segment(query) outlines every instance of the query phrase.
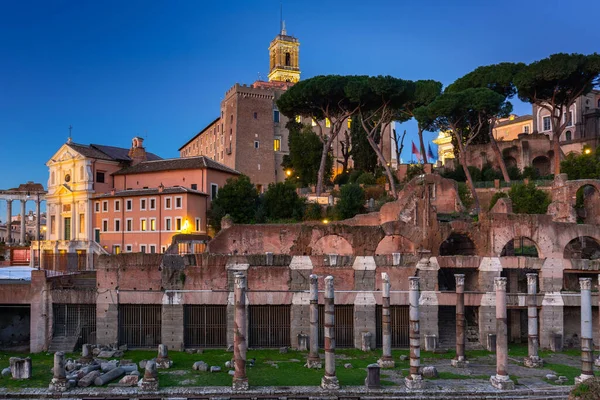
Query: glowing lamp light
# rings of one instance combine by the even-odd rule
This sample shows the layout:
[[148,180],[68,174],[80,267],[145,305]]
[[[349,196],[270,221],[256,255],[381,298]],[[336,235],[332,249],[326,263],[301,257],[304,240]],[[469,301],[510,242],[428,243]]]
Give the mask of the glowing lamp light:
[[190,224],[188,219],[185,219],[182,226],[180,231],[183,233],[190,233],[191,231],[191,229]]
[[287,172],[285,172],[288,177],[292,175],[292,171],[289,169],[287,170],[285,171]]
[[590,152],[592,152],[590,148],[586,148],[584,151],[584,154],[588,155],[592,153]]
[[322,220],[323,224],[328,224],[329,222],[329,220],[328,219],[324,219]]

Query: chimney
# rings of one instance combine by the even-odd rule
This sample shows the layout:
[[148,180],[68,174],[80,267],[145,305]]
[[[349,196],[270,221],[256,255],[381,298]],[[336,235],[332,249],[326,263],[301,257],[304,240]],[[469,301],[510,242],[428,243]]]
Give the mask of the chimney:
[[132,140],[132,146],[128,154],[132,161],[131,165],[135,165],[147,160],[147,156],[143,143],[144,139],[140,137],[134,137]]

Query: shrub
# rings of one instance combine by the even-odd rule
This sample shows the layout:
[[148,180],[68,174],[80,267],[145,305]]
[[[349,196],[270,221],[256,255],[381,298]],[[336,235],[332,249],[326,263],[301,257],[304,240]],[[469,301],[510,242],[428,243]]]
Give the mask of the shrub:
[[522,179],[522,177],[520,169],[516,166],[511,166],[507,168],[507,172],[511,180],[518,180]]
[[508,197],[507,193],[498,191],[500,192],[496,192],[491,199],[490,203],[489,210],[491,210],[500,198],[506,198]]
[[350,173],[348,182],[351,183],[355,183],[359,176],[360,177],[363,173],[363,171],[361,170],[354,170]]
[[371,186],[367,187],[364,189],[365,195],[365,200],[370,200],[368,199],[372,198],[375,200],[377,200],[382,197],[385,193],[385,188],[381,186],[377,185],[375,186]]
[[351,218],[364,210],[364,198],[365,198],[363,189],[357,184],[347,184],[342,187],[340,193],[340,199],[336,206],[336,214],[339,219],[344,219]]
[[407,169],[407,174],[405,180],[407,182],[408,182],[417,176],[424,174],[424,166],[421,164],[410,164]]
[[459,197],[462,203],[467,210],[470,210],[473,204],[473,200],[470,189],[469,188],[467,184],[463,182],[459,182],[458,185],[458,191]]
[[322,216],[322,209],[320,205],[316,203],[310,203],[306,205],[306,206],[304,214],[304,220],[320,220]]
[[533,182],[526,185],[524,184],[513,185],[508,193],[513,205],[513,212],[523,214],[545,214],[551,201],[548,195],[544,191],[537,189]]
[[373,174],[372,174],[368,172],[364,172],[356,179],[355,183],[359,184],[368,185],[372,185],[376,184],[376,180]]
[[524,178],[532,179],[536,179],[540,177],[539,176],[538,170],[531,166],[526,166],[523,171],[522,176]]
[[333,184],[343,185],[349,182],[350,176],[350,172],[348,171],[345,173],[341,173],[335,176],[335,177],[333,180]]
[[210,223],[216,230],[220,229],[220,220],[224,215],[229,214],[234,223],[251,223],[253,221],[257,207],[258,193],[248,177],[244,175],[238,176],[240,177],[227,179],[226,183],[218,192],[216,199],[213,200],[209,215]]
[[474,166],[468,166],[468,169],[474,182],[478,182],[482,180],[482,175],[481,170]]
[[286,219],[293,218],[299,220],[303,218],[304,212],[304,202],[298,195],[294,184],[287,182],[281,182],[276,184],[270,183],[264,195],[264,205],[267,218],[274,220]]
[[387,176],[386,176],[383,175],[376,178],[376,184],[378,185],[385,186],[388,182]]
[[482,180],[485,181],[493,181],[496,179],[501,179],[502,175],[501,171],[498,170],[493,168],[494,167],[490,164],[486,164],[481,171]]

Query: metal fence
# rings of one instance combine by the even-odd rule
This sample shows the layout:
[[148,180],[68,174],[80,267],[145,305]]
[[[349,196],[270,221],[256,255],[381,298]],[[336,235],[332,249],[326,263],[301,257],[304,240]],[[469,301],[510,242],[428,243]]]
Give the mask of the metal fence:
[[[335,338],[335,344],[336,348],[354,348],[354,305],[335,305],[335,311],[334,315],[335,319],[335,326],[334,330]],[[319,305],[319,347],[324,348],[324,305]]]
[[227,306],[223,305],[184,305],[184,343],[185,347],[226,347],[227,343]]
[[290,346],[290,305],[252,305],[248,307],[249,315],[249,347],[259,348],[280,347]]
[[[390,306],[390,314],[391,336],[392,348],[409,348],[409,306],[403,306],[397,305],[395,306]],[[376,305],[376,347],[382,347],[382,305]]]
[[118,336],[119,345],[125,344],[129,347],[135,348],[156,347],[161,341],[161,305],[156,305],[123,304],[119,305],[118,314],[119,315]]
[[78,345],[85,343],[95,343],[96,339],[96,306],[92,304],[53,304],[53,337],[64,336],[69,337],[78,336]]

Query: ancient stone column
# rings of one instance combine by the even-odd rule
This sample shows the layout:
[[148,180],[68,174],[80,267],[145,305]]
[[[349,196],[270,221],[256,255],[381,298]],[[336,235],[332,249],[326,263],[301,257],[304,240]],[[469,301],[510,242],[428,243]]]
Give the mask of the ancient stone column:
[[390,306],[390,289],[391,287],[389,277],[387,273],[382,273],[382,347],[382,356],[378,361],[379,366],[382,368],[395,368],[395,363],[392,357],[391,344]]
[[156,362],[151,360],[147,361],[145,366],[144,375],[140,383],[140,389],[147,391],[157,391],[159,387],[158,375]]
[[514,389],[514,383],[510,378],[507,371],[508,361],[508,347],[507,324],[506,289],[507,281],[507,277],[494,277],[494,283],[496,294],[496,357],[497,371],[496,375],[490,378],[491,385],[502,390],[507,390]]
[[168,353],[168,347],[164,344],[159,344],[158,348],[158,352],[156,360],[156,367],[159,369],[169,369],[172,364],[172,360],[169,358]]
[[12,201],[14,200],[6,200],[7,206],[6,204],[7,210],[7,217],[6,222],[7,236],[6,243],[12,243],[12,231],[11,227],[12,217]]
[[235,309],[234,320],[234,366],[235,368],[232,386],[234,390],[248,390],[248,381],[246,373],[246,360],[247,348],[246,333],[247,327],[246,304],[246,277],[243,272],[236,272],[234,275],[235,280],[234,285],[234,305]]
[[26,200],[21,200],[21,210],[20,217],[21,215],[20,226],[20,244],[23,245],[25,244],[26,236],[26,223],[25,225],[26,217]]
[[410,366],[409,375],[405,379],[405,384],[408,389],[423,389],[425,385],[419,369],[420,365],[420,349],[419,304],[420,293],[419,290],[419,277],[409,277],[409,329],[410,351]]
[[[600,367],[600,353],[598,357],[595,361],[595,365],[598,367]],[[600,289],[600,273],[598,276],[598,286]],[[599,310],[600,308],[600,294],[599,296]]]
[[582,359],[581,375],[575,378],[575,383],[580,383],[594,376],[593,367],[592,315],[591,296],[591,288],[592,278],[579,278],[581,297],[581,361]]
[[39,193],[36,202],[36,240],[38,241],[40,240],[41,220],[41,211],[40,206],[41,202],[39,198]]
[[318,322],[318,276],[314,274],[310,274],[310,309],[309,313],[310,323],[310,348],[306,366],[308,368],[315,368],[319,369],[323,367],[318,352],[318,329],[319,331]]
[[524,360],[524,366],[532,368],[543,367],[543,361],[538,354],[539,345],[538,322],[537,297],[537,274],[533,273],[527,273],[528,307],[528,356]]
[[456,288],[456,357],[451,361],[451,365],[458,368],[463,368],[467,367],[468,363],[465,356],[465,346],[466,342],[465,321],[464,290],[464,282],[465,274],[455,274]]
[[92,362],[93,360],[92,345],[90,344],[83,344],[82,346],[82,350],[81,357],[78,361],[83,364],[88,364]]
[[325,361],[325,374],[322,379],[321,388],[335,390],[340,388],[339,382],[336,376],[335,365],[335,323],[334,288],[334,280],[333,276],[326,276],[325,281],[324,310],[324,339]]
[[68,386],[68,382],[66,376],[64,354],[63,352],[57,352],[54,354],[53,377],[49,386],[49,390],[54,391],[63,392],[67,390]]

